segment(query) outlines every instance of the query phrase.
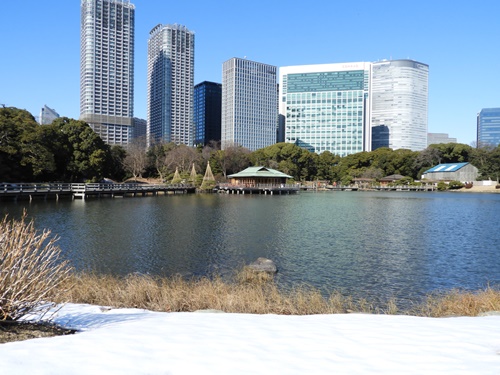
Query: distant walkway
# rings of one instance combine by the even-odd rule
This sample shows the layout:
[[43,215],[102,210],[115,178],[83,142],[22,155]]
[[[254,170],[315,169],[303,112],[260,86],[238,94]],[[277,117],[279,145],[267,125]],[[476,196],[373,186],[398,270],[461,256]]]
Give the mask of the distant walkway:
[[178,194],[195,193],[196,190],[194,186],[181,184],[151,184],[129,183],[0,183],[0,200],[22,200],[45,199],[53,199],[57,200],[61,198],[80,199],[108,197],[145,196],[164,194]]

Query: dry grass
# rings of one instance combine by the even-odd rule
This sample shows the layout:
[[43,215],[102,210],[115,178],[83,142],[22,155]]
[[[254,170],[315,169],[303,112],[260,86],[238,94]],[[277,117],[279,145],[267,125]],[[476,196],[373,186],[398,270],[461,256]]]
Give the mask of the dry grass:
[[115,308],[133,307],[165,312],[188,312],[211,309],[232,313],[272,314],[293,315],[330,314],[358,312],[359,313],[406,314],[421,316],[438,317],[454,315],[467,316],[474,316],[487,311],[500,310],[500,292],[490,288],[478,293],[453,292],[439,296],[430,296],[424,303],[409,311],[403,311],[399,309],[395,300],[389,300],[384,308],[376,308],[366,300],[355,301],[350,297],[343,296],[336,292],[325,298],[320,291],[312,287],[302,286],[289,291],[280,290],[270,274],[258,273],[245,268],[234,276],[233,280],[225,281],[221,277],[193,279],[186,280],[181,277],[161,278],[142,275],[132,275],[122,278],[108,276],[84,274],[75,275],[68,282],[74,286],[59,297],[60,301],[67,301],[117,307]]
[[412,313],[416,315],[434,317],[457,316],[476,316],[483,313],[494,311],[500,312],[500,291],[489,287],[482,291],[472,292],[468,292],[456,290],[443,294],[432,296],[428,296],[425,302],[417,307]]
[[344,297],[337,293],[332,294],[329,298],[324,298],[322,294],[314,288],[302,287],[289,291],[280,290],[269,274],[254,272],[244,268],[242,271],[236,274],[233,281],[224,281],[220,277],[193,279],[186,280],[180,277],[162,278],[140,275],[130,275],[124,278],[118,278],[109,276],[82,274],[76,275],[68,282],[74,286],[59,297],[61,301],[65,300],[77,303],[85,303],[117,307],[136,307],[155,311],[174,312],[182,312],[212,309],[231,313],[280,314],[286,315],[329,314],[357,311],[362,312],[373,312],[372,306],[364,301],[356,303],[350,298]]
[[28,313],[36,311],[41,312],[48,310],[51,306],[43,303],[54,298],[55,294],[59,292],[61,285],[67,281],[71,270],[67,262],[61,260],[60,248],[55,245],[57,238],[51,236],[51,231],[45,230],[39,234],[34,227],[33,221],[27,222],[25,213],[19,221],[13,220],[9,221],[6,216],[0,223],[0,320],[16,320]]

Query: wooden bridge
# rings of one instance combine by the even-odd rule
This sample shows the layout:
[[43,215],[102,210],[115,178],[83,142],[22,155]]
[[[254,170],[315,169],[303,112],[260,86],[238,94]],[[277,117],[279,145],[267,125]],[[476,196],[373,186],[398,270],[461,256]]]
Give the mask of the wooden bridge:
[[181,184],[172,185],[162,184],[119,183],[0,183],[0,200],[31,200],[36,198],[43,199],[58,199],[62,198],[79,199],[85,199],[93,197],[106,197],[147,196],[163,194],[179,194],[194,193],[196,190],[194,186]]

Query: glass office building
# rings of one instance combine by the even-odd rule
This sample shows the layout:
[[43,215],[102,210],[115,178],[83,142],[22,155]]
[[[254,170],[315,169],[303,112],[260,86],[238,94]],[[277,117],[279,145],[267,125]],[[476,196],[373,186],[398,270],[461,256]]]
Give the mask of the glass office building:
[[81,0],[81,59],[80,70],[81,74],[80,95],[80,119],[88,123],[97,134],[108,144],[124,145],[128,144],[132,136],[133,120],[134,78],[134,30],[135,8],[128,0]]
[[205,81],[198,84],[194,87],[194,111],[195,133],[195,145],[206,145],[211,141],[220,142],[221,138],[221,112],[222,90],[222,85],[219,83]]
[[151,30],[148,42],[148,67],[147,90],[147,129],[148,145],[157,141],[170,142],[192,146],[194,141],[193,101],[194,89],[194,50],[195,34],[184,26],[175,24],[163,25],[159,24]]
[[500,108],[486,108],[481,110],[477,117],[477,147],[490,146],[496,147],[496,146],[500,145]]
[[60,117],[58,113],[53,109],[50,108],[46,105],[43,106],[40,112],[39,121],[40,125],[46,125],[50,124],[56,119]]
[[370,104],[369,100],[370,78],[370,63],[358,63],[308,65],[302,66],[293,66],[280,68],[280,113],[285,119],[285,142],[294,143],[313,152],[320,153],[328,151],[341,156],[370,150]]
[[278,119],[277,102],[277,67],[240,58],[233,58],[223,63],[222,80],[222,108],[221,131],[221,149],[237,145],[243,146],[253,151],[276,143],[276,131]]
[[429,66],[412,60],[392,60],[372,63],[371,95],[372,123],[372,149],[387,147],[394,149],[408,149],[414,151],[419,151],[427,148],[428,118],[428,80]]

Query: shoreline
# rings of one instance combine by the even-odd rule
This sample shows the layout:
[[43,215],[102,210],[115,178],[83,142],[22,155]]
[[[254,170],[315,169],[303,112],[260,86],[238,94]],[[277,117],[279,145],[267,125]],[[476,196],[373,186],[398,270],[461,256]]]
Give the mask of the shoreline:
[[447,190],[449,191],[453,191],[465,193],[500,193],[500,189],[496,189],[495,185],[491,185],[493,186],[473,186],[470,188],[463,188],[455,190]]

